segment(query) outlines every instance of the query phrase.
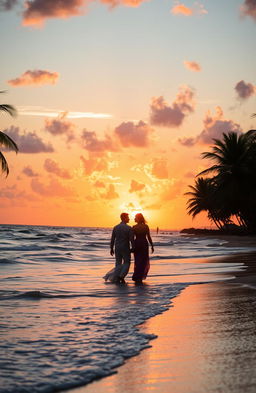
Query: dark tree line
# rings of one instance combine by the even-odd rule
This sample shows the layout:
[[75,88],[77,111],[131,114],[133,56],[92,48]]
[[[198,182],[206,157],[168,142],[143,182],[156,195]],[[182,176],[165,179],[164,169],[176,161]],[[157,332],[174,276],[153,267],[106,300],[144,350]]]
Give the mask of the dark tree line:
[[186,194],[190,196],[187,205],[188,212],[193,218],[202,211],[206,211],[210,220],[220,229],[223,230],[231,228],[235,222],[243,231],[250,233],[256,233],[256,130],[251,130],[243,134],[238,134],[234,132],[224,133],[222,139],[214,139],[214,144],[211,148],[211,151],[202,153],[203,158],[211,160],[213,165],[207,169],[198,174],[194,184]]

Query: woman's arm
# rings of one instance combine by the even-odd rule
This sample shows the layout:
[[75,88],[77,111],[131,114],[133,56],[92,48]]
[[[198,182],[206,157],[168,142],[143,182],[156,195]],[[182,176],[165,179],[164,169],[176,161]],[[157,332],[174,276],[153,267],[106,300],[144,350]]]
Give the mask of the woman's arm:
[[149,227],[147,225],[147,235],[146,233],[149,242],[151,246],[151,252],[154,253],[154,247],[152,239],[150,233]]

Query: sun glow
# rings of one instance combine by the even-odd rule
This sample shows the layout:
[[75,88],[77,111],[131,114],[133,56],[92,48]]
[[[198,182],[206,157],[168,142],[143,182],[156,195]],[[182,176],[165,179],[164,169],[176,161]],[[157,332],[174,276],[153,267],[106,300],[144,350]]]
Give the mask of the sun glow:
[[151,217],[149,217],[149,213],[138,204],[130,202],[128,203],[124,203],[120,205],[120,211],[128,213],[131,221],[135,219],[136,214],[141,213],[142,213],[146,220],[147,220]]

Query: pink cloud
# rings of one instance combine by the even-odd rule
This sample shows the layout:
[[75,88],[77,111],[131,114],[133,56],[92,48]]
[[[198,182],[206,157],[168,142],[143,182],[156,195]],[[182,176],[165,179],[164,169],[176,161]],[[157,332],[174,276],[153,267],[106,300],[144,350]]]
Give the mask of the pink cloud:
[[104,139],[98,139],[98,138],[95,132],[88,131],[84,129],[81,137],[82,141],[82,147],[88,151],[97,155],[101,155],[105,153],[106,152],[114,152],[118,150],[118,148],[116,144],[112,139],[110,136],[106,135]]
[[175,1],[174,3],[175,3],[171,10],[171,13],[175,15],[191,16],[194,15],[203,15],[208,13],[209,12],[205,9],[204,5],[197,1],[195,2],[194,3],[192,7],[189,7],[179,1]]
[[51,144],[47,143],[44,142],[41,138],[37,136],[36,132],[21,133],[19,127],[17,127],[11,126],[10,128],[4,131],[4,132],[14,140],[18,146],[20,154],[21,153],[42,153],[46,152],[49,153],[54,151],[54,150]]
[[74,139],[74,124],[64,119],[46,119],[45,122],[45,130],[51,134],[52,135],[56,136],[60,135],[64,135],[66,136],[68,141],[70,141]]
[[200,64],[194,61],[185,61],[183,62],[185,67],[191,71],[197,72],[201,71],[201,67]]
[[232,120],[227,120],[223,118],[223,112],[221,108],[217,106],[215,115],[211,115],[208,111],[203,122],[205,127],[198,137],[198,141],[203,144],[209,144],[213,143],[213,139],[222,139],[223,133],[232,132],[236,132],[241,133],[242,131],[241,126],[237,123]]
[[129,192],[131,193],[140,191],[144,189],[145,188],[145,184],[137,182],[136,180],[131,180],[131,182]]
[[153,160],[152,171],[153,176],[154,176],[159,179],[164,179],[168,178],[168,176],[167,161],[164,159],[160,159],[162,158]]
[[18,0],[1,0],[0,3],[0,10],[7,11],[8,11],[14,8],[14,7],[18,2]]
[[34,201],[38,200],[36,199],[38,198],[31,194],[26,193],[24,190],[20,190],[16,185],[11,185],[13,186],[8,186],[0,189],[1,207],[1,208],[6,207],[20,207],[27,206],[28,202]]
[[25,4],[26,8],[23,14],[23,26],[33,25],[42,25],[46,19],[51,18],[67,18],[73,16],[81,15],[82,13],[81,7],[85,4],[85,0],[60,0],[56,1],[48,0],[28,0]]
[[242,15],[251,17],[253,19],[256,21],[256,0],[244,0],[244,2],[242,6],[241,7],[241,11]]
[[42,196],[53,197],[69,197],[74,195],[73,191],[71,189],[64,186],[56,179],[51,179],[50,183],[46,185],[41,182],[38,179],[34,178],[31,181],[31,187],[34,192]]
[[22,173],[24,173],[26,176],[31,177],[35,177],[39,176],[39,174],[33,171],[33,169],[29,166],[27,166],[23,168]]
[[117,193],[113,184],[109,184],[108,189],[107,187],[106,193],[99,194],[101,195],[101,198],[109,200],[116,199],[119,197],[119,194]]
[[185,138],[178,140],[182,145],[190,147],[195,145],[196,143],[205,144],[209,145],[213,143],[213,139],[222,139],[223,133],[234,132],[241,133],[242,131],[241,126],[237,123],[232,120],[227,120],[223,118],[223,112],[221,108],[217,106],[216,110],[216,114],[214,115],[211,114],[210,111],[207,112],[204,121],[203,119],[204,128],[198,136],[194,138]]
[[59,75],[57,72],[52,72],[41,70],[36,70],[32,71],[28,70],[28,71],[24,72],[21,76],[14,79],[8,81],[8,85],[9,84],[14,87],[25,86],[32,86],[39,85],[54,84],[57,82]]
[[191,137],[186,137],[182,138],[179,138],[178,140],[180,143],[181,144],[184,146],[185,146],[189,147],[194,145],[195,143],[195,138]]
[[115,133],[116,135],[119,139],[122,145],[122,146],[127,147],[131,146],[138,147],[144,147],[148,146],[149,142],[149,136],[152,131],[152,130],[147,124],[142,121],[140,121],[136,124],[133,122],[125,122],[121,123],[118,127],[115,128]]
[[235,89],[238,95],[238,98],[245,100],[254,95],[256,95],[256,86],[250,83],[247,83],[243,80],[242,80],[236,84]]
[[[74,16],[83,15],[85,7],[94,1],[92,0],[60,0],[56,1],[50,0],[28,0],[25,4],[26,9],[23,14],[23,25],[28,26],[28,25],[32,26],[43,25],[45,21],[49,18],[60,18],[65,19]],[[146,0],[96,0],[97,2],[108,5],[111,9],[117,6],[137,7]]]
[[87,159],[82,156],[80,156],[80,157],[83,167],[85,174],[89,176],[93,173],[96,172],[102,172],[107,170],[108,168],[108,163],[106,159],[101,157],[102,158],[97,158],[89,157],[89,159]]
[[176,97],[173,103],[170,105],[165,101],[163,96],[153,98],[151,105],[151,123],[155,125],[169,127],[178,127],[182,124],[184,119],[186,115],[193,112],[195,107],[194,96],[194,92],[190,87],[185,86],[185,87],[180,88],[179,92]]
[[57,162],[49,158],[45,160],[44,164],[44,168],[45,168],[47,172],[52,173],[62,178],[69,179],[71,178],[71,176],[68,170],[65,169],[60,167]]

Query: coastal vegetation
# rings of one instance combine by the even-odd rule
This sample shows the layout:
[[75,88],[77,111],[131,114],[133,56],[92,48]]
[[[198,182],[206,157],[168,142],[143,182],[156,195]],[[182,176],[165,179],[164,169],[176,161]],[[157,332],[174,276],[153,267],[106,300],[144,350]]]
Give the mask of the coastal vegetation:
[[[8,135],[1,131],[0,132],[0,147],[2,148],[14,151],[17,153],[18,152],[18,148],[16,144]],[[0,164],[2,172],[6,174],[6,178],[8,176],[9,172],[9,167],[6,159],[1,150],[0,153]],[[0,111],[3,112],[10,114],[11,116],[15,116],[17,112],[15,108],[11,105],[7,104],[0,104]],[[1,93],[3,93],[3,91],[0,92]]]
[[203,159],[207,159],[212,161],[213,165],[204,170],[197,175],[194,185],[190,185],[190,191],[185,194],[190,197],[187,203],[188,212],[193,218],[203,211],[207,212],[209,220],[216,225],[218,229],[226,232],[249,233],[256,233],[256,130],[251,130],[243,134],[239,134],[235,132],[224,133],[222,139],[213,139],[214,144],[211,148],[211,151],[202,153]]

